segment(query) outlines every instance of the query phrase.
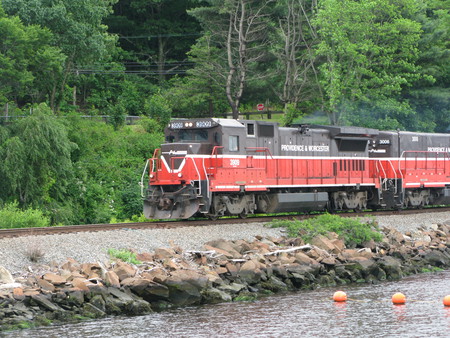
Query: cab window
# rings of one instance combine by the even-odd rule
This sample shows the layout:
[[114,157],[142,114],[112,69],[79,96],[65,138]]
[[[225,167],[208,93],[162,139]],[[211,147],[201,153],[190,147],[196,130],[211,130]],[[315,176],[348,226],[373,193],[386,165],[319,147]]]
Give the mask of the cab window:
[[208,134],[207,130],[180,130],[179,137],[180,137],[180,141],[207,141],[208,139]]
[[239,150],[239,136],[235,136],[231,135],[230,137],[229,135],[229,151],[234,152],[240,151]]
[[250,136],[255,136],[255,133],[254,124],[250,123],[248,124],[247,125],[247,135]]

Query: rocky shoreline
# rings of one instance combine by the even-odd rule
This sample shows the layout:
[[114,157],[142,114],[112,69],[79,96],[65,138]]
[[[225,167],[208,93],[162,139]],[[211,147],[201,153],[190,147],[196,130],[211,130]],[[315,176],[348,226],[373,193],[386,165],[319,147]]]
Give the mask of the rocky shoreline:
[[139,264],[126,263],[119,260],[109,263],[80,263],[70,258],[63,264],[39,273],[30,273],[14,279],[6,268],[0,267],[0,331],[96,318],[114,315],[141,315],[174,307],[254,299],[259,296],[280,292],[354,283],[376,283],[380,281],[398,279],[410,274],[450,268],[450,221],[424,229],[403,234],[394,228],[385,227],[383,231],[384,239],[380,242],[367,242],[360,248],[346,248],[342,239],[333,233],[313,238],[310,244],[306,244],[299,238],[287,238],[257,237],[256,241],[234,240],[217,240],[206,243],[201,251],[186,251],[175,245],[169,248],[160,248],[152,252],[135,253]]

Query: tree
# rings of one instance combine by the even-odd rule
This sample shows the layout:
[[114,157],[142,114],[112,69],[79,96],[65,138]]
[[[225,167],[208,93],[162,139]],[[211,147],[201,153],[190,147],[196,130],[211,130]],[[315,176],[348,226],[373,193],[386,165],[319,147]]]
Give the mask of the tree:
[[66,57],[63,71],[53,83],[49,100],[50,106],[54,111],[58,111],[60,105],[63,100],[67,82],[72,75],[83,66],[92,69],[94,62],[99,62],[108,55],[115,46],[116,38],[107,33],[107,28],[101,21],[112,12],[112,5],[118,0],[1,0],[7,14],[19,16],[26,25],[39,25],[47,28],[53,33],[55,46],[59,47]]
[[419,67],[415,63],[418,56],[418,50],[417,46],[420,36],[420,24],[411,19],[418,10],[415,0],[403,0],[395,2],[387,0],[365,0],[361,1],[347,0],[323,0],[320,4],[318,13],[315,22],[321,42],[317,46],[317,54],[324,59],[320,68],[322,85],[327,98],[327,111],[333,124],[338,122],[340,113],[346,109],[351,113],[355,113],[352,109],[357,102],[376,103],[399,95],[403,88],[410,85],[419,78],[418,71]]
[[419,56],[417,63],[420,67],[421,79],[415,83],[413,87],[405,89],[402,95],[410,104],[417,113],[414,120],[411,123],[411,128],[418,130],[445,132],[450,125],[450,94],[449,90],[450,82],[450,41],[448,37],[450,34],[450,23],[449,0],[427,0],[422,3],[421,10],[417,13],[416,20],[421,23],[422,31],[418,46],[419,50]]
[[35,25],[25,26],[18,17],[8,17],[0,10],[0,103],[4,103],[13,101],[20,105],[30,102],[37,103],[44,101],[51,93],[49,86],[54,78],[61,74],[62,66],[64,62],[64,56],[58,48],[51,45],[52,35],[50,31]]
[[172,75],[179,74],[184,74],[191,64],[186,59],[186,53],[199,35],[200,28],[195,19],[187,14],[187,9],[194,7],[197,1],[193,0],[119,0],[114,7],[114,15],[109,16],[106,21],[110,31],[119,35],[120,46],[129,52],[126,58],[129,71],[140,72],[150,78],[158,78],[160,85]]
[[220,50],[212,43],[210,34],[206,34],[198,39],[197,43],[193,45],[188,55],[189,61],[196,65],[187,71],[187,75],[183,77],[179,76],[173,78],[170,82],[170,87],[165,93],[171,105],[174,115],[180,117],[211,117],[218,116],[217,113],[227,111],[228,103],[226,98],[223,94],[223,79],[216,71],[214,67],[220,63]]
[[250,77],[258,75],[252,72],[252,68],[258,61],[262,61],[267,52],[268,36],[268,30],[270,26],[268,22],[269,14],[269,5],[273,2],[269,0],[259,1],[251,0],[208,0],[209,7],[197,7],[189,12],[200,21],[205,31],[209,34],[212,44],[220,54],[213,59],[204,60],[206,67],[213,70],[213,74],[210,78],[215,82],[219,77],[224,88],[228,102],[231,108],[233,118],[237,119],[239,115],[239,108],[244,92],[244,88]]
[[145,103],[145,109],[149,117],[155,120],[159,125],[161,132],[166,127],[170,120],[171,114],[172,111],[168,102],[160,93],[156,93],[148,99]]
[[0,156],[3,160],[0,164],[0,195],[3,200],[18,200],[21,207],[36,206],[50,205],[53,201],[62,202],[67,201],[68,189],[73,174],[71,158],[71,153],[76,145],[69,141],[67,133],[63,125],[49,114],[49,109],[44,103],[36,108],[31,116],[24,118],[13,124],[8,138],[4,139],[0,146]]
[[320,103],[323,99],[322,89],[318,80],[317,57],[315,54],[314,47],[318,42],[318,36],[316,31],[316,27],[312,25],[312,21],[317,10],[317,4],[315,0],[286,0],[277,2],[278,23],[275,35],[276,39],[273,39],[273,53],[276,57],[278,63],[277,67],[280,79],[275,87],[275,91],[280,100],[285,106],[286,114],[289,109],[290,115],[298,102],[313,101]]

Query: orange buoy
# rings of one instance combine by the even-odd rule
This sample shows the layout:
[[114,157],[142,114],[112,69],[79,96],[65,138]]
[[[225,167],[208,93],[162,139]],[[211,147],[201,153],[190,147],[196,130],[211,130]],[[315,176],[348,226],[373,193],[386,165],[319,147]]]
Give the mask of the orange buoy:
[[392,297],[392,303],[396,305],[405,304],[406,300],[406,298],[404,294],[400,293],[395,293]]
[[450,295],[448,295],[444,297],[443,302],[444,306],[449,306],[450,308]]
[[336,302],[345,302],[347,300],[347,296],[345,292],[341,291],[336,291],[333,296],[333,300]]

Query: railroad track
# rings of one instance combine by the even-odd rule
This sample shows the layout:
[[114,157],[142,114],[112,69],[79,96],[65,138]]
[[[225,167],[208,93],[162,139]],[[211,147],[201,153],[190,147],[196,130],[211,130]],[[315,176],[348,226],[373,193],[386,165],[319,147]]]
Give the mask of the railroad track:
[[[74,233],[83,232],[90,232],[109,231],[129,229],[171,229],[180,227],[199,226],[207,226],[213,224],[229,224],[246,223],[269,222],[275,219],[297,219],[302,220],[319,215],[315,214],[300,214],[282,215],[262,216],[256,215],[245,219],[235,218],[222,218],[214,221],[205,219],[199,220],[162,221],[127,223],[103,224],[75,225],[47,227],[22,228],[4,229],[0,229],[0,238],[33,236],[44,235],[53,235]],[[423,213],[446,212],[450,212],[450,207],[437,207],[435,208],[415,209],[374,211],[354,212],[344,212],[338,214],[341,216],[346,217],[388,216],[391,215],[405,215]]]

